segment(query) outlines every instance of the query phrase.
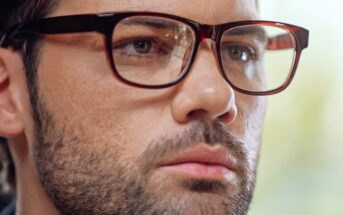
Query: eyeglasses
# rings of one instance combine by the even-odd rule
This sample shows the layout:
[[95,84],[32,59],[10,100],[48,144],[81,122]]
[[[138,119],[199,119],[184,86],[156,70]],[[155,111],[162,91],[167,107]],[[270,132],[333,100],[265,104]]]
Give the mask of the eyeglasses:
[[214,41],[213,49],[222,76],[235,91],[251,95],[271,95],[282,91],[290,84],[295,74],[302,50],[307,47],[309,34],[308,30],[297,26],[278,22],[254,20],[232,22],[218,25],[206,25],[181,17],[166,14],[147,12],[126,12],[124,13],[107,13],[76,15],[45,18],[40,20],[18,25],[10,29],[0,40],[0,45],[4,47],[10,46],[12,41],[18,40],[30,34],[46,35],[91,32],[98,32],[104,35],[105,39],[107,56],[114,74],[122,81],[132,86],[155,89],[170,87],[180,82],[188,74],[203,40],[209,39]]

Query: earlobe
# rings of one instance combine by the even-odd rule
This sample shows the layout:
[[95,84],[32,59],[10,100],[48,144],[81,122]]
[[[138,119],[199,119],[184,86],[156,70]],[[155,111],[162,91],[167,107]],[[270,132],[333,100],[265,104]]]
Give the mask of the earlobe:
[[15,59],[17,59],[16,53],[14,53],[10,50],[0,48],[0,136],[7,137],[13,137],[19,135],[23,130],[23,123],[17,106],[14,100],[14,95],[13,91],[16,90],[14,84],[15,82],[13,73],[16,73],[14,71],[18,66],[13,64],[17,63]]

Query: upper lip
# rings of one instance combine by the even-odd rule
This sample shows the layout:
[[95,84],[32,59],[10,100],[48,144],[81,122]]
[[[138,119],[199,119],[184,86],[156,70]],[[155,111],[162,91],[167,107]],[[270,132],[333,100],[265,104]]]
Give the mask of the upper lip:
[[194,147],[177,154],[177,155],[172,156],[161,162],[159,166],[170,166],[188,163],[197,163],[215,165],[223,166],[230,170],[236,171],[237,161],[233,155],[227,150],[223,147],[218,145],[216,146],[210,146],[203,144]]

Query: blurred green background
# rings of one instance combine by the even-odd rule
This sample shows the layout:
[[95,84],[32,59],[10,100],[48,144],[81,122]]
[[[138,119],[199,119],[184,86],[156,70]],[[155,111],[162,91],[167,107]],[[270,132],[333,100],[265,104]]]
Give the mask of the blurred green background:
[[249,215],[343,215],[343,73],[343,1],[335,0],[320,1],[316,0],[290,0],[286,1],[276,0],[260,0],[261,19],[282,21],[302,26],[310,30],[310,37],[309,48],[303,52],[299,67],[294,81],[290,87],[281,94],[269,97],[269,106],[266,120],[265,129],[255,195]]

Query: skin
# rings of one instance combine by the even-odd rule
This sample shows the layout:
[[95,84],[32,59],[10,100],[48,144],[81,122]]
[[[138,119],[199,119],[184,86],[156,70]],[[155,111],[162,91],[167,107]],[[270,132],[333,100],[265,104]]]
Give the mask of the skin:
[[[39,130],[33,119],[25,77],[23,62],[19,54],[10,50],[0,49],[0,136],[7,137],[16,168],[17,180],[17,214],[59,214],[61,198],[66,198],[67,207],[83,203],[71,200],[85,196],[90,200],[99,199],[105,201],[105,197],[97,196],[93,198],[87,194],[101,190],[103,185],[109,188],[120,175],[120,171],[129,178],[147,179],[144,188],[147,194],[170,203],[180,210],[179,214],[204,214],[208,209],[200,210],[198,205],[212,205],[216,214],[225,214],[220,204],[223,196],[235,193],[236,189],[224,184],[226,193],[221,196],[209,191],[204,193],[194,192],[181,185],[186,176],[164,171],[155,167],[158,162],[179,151],[175,150],[162,155],[151,162],[146,175],[140,172],[145,159],[140,159],[151,146],[161,150],[168,147],[166,139],[175,141],[175,137],[182,137],[196,125],[211,125],[215,123],[225,127],[227,132],[240,142],[246,167],[242,163],[242,170],[238,175],[253,183],[257,164],[261,133],[266,105],[266,98],[247,96],[234,91],[221,76],[212,49],[210,40],[203,41],[195,61],[188,76],[179,84],[171,88],[156,90],[141,89],[124,84],[114,77],[103,52],[91,50],[92,45],[101,43],[101,36],[92,34],[85,40],[75,40],[68,35],[50,36],[43,41],[38,70],[38,110],[46,131]],[[51,16],[101,12],[108,11],[155,11],[182,16],[206,24],[216,24],[234,21],[258,18],[255,1],[249,0],[216,0],[210,1],[200,0],[192,1],[172,0],[129,1],[125,0],[109,1],[76,0],[63,1]],[[100,206],[94,205],[92,213],[109,212],[124,204],[122,193],[108,192],[111,200]],[[204,142],[200,136],[197,143],[186,143],[191,147]],[[46,118],[44,114],[51,116],[50,121]],[[246,189],[253,190],[253,184]],[[183,204],[177,202],[182,197]],[[79,188],[85,188],[85,193]]]

